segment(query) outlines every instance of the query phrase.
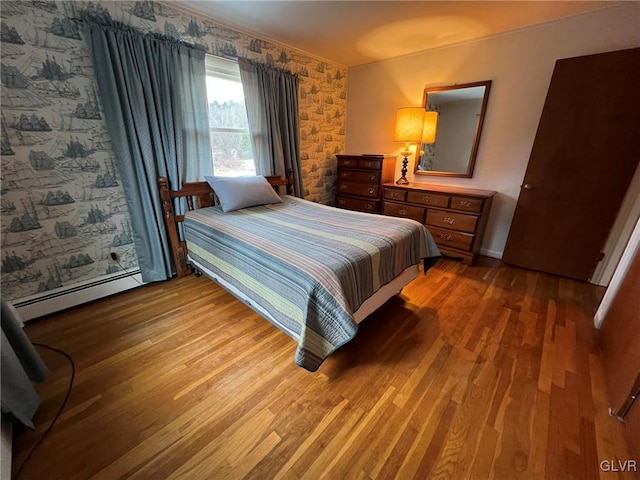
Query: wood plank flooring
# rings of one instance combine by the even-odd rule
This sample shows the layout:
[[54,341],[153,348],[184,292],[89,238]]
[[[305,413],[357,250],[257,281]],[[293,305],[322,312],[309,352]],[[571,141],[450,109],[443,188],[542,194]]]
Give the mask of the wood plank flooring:
[[[67,351],[76,362],[76,380],[65,412],[21,472],[20,479],[394,479],[592,479],[635,478],[628,472],[602,472],[598,466],[602,460],[630,459],[621,424],[608,417],[604,375],[592,318],[600,291],[591,285],[512,267],[484,257],[472,268],[452,260],[443,260],[362,323],[357,337],[329,358],[315,374],[294,365],[295,342],[208,279],[191,277],[146,286],[29,323],[25,329],[33,340]],[[42,349],[42,355],[54,373],[39,389],[43,402],[35,420],[37,432],[19,431],[14,442],[14,473],[45,430],[64,397],[71,370],[63,357]]]

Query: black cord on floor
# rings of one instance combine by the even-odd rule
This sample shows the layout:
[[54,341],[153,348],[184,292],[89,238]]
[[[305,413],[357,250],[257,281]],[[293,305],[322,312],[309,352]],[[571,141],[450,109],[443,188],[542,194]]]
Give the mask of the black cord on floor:
[[115,261],[118,266],[126,273],[128,273],[132,279],[136,281],[139,285],[145,285],[145,283],[139,281],[135,276],[136,275],[129,274],[129,273],[127,269],[122,265],[118,259],[118,256],[114,254],[111,254],[111,260]]
[[71,366],[71,375],[65,397],[63,402],[48,428],[32,448],[20,467],[17,471],[14,478],[17,479],[35,451],[47,436],[53,428],[67,404],[72,389],[75,376],[75,364],[71,356],[65,352],[56,348],[46,345],[38,343],[33,343],[33,345],[39,347],[47,349],[65,356],[68,360]]

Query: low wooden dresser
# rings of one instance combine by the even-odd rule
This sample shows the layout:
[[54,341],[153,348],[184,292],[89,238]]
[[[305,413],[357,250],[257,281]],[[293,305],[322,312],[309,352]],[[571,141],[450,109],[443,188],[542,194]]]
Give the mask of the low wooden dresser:
[[424,224],[431,233],[443,255],[461,258],[465,264],[471,265],[480,249],[482,242],[493,197],[494,191],[421,184],[398,185],[386,182],[383,186],[383,213],[387,215],[410,218]]
[[372,155],[348,155],[338,154],[337,159],[337,174],[338,180],[335,206],[346,209],[374,213],[382,213],[382,183],[394,181],[396,156]]

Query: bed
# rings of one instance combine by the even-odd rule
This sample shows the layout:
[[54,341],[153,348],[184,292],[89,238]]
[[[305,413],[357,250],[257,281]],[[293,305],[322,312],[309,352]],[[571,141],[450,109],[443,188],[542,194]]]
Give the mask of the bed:
[[[170,191],[165,178],[158,179],[166,224],[178,277],[188,274],[194,269],[212,279],[297,341],[295,364],[314,372],[328,356],[355,336],[360,322],[419,274],[419,265],[423,263],[425,272],[440,256],[437,246],[424,226],[412,220],[349,211],[314,203],[292,196],[293,179],[290,173],[288,178],[266,177],[268,188],[286,187],[287,195],[277,196],[273,202],[225,211],[226,203],[219,198],[222,187],[204,182],[185,184],[181,191]],[[184,215],[176,215],[173,208],[174,199],[186,198],[188,212]]]

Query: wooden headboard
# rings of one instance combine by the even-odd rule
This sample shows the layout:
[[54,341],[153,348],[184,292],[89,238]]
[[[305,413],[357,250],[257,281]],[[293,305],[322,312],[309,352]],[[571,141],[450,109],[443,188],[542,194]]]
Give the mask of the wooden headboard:
[[[170,190],[167,178],[159,176],[158,183],[167,234],[169,239],[172,256],[178,277],[182,277],[192,273],[191,267],[187,262],[187,249],[186,242],[180,240],[178,225],[184,221],[185,215],[175,215],[172,199],[186,197],[187,207],[189,211],[199,208],[209,207],[217,204],[216,194],[207,182],[192,182],[184,183],[182,190]],[[287,195],[294,195],[294,183],[293,170],[289,170],[287,178],[283,178],[279,176],[264,176],[277,192],[279,186],[285,186]]]

